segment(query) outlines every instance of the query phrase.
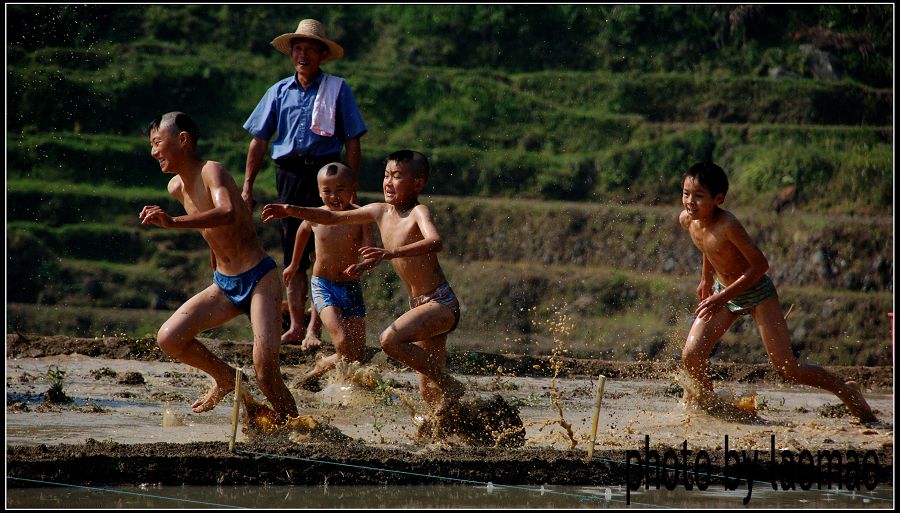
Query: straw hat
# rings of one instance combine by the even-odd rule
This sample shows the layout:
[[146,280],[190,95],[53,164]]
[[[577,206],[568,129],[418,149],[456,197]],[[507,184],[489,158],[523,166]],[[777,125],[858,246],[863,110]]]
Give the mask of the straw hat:
[[330,49],[327,54],[322,60],[322,62],[340,59],[343,57],[344,50],[339,44],[327,38],[325,34],[325,29],[321,22],[313,19],[305,19],[300,21],[296,30],[294,33],[287,33],[275,38],[271,43],[279,52],[289,56],[291,55],[291,39],[299,37],[321,41]]

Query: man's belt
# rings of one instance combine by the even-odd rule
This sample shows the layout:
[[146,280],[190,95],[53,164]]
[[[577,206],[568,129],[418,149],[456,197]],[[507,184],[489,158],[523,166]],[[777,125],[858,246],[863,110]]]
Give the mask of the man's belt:
[[332,162],[340,161],[340,153],[338,153],[316,156],[292,156],[282,157],[274,160],[277,166],[287,171],[297,172],[312,166],[318,168]]

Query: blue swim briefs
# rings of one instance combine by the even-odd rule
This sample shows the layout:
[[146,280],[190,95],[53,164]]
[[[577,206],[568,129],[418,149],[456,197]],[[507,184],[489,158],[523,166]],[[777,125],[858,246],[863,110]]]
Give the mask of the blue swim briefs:
[[276,263],[272,257],[267,256],[251,269],[237,276],[231,276],[222,274],[217,271],[214,272],[213,280],[231,301],[249,315],[250,311],[251,295],[257,283],[271,270],[276,268]]
[[330,306],[340,308],[342,318],[365,317],[366,311],[360,280],[340,282],[333,281],[313,275],[311,279],[311,297],[318,313]]

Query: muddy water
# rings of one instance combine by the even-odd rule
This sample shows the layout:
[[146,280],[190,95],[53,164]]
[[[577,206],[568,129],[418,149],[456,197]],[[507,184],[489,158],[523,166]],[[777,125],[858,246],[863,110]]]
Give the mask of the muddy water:
[[640,489],[632,492],[627,504],[623,487],[590,487],[524,486],[508,487],[491,483],[475,485],[397,486],[299,486],[159,487],[153,486],[94,488],[11,488],[7,490],[7,507],[14,508],[264,508],[364,509],[385,508],[425,508],[432,509],[465,508],[567,509],[626,508],[652,509],[672,507],[718,509],[746,508],[891,509],[893,492],[892,487],[879,487],[870,492],[856,493],[835,490],[775,491],[761,487],[755,489],[746,507],[742,502],[747,490],[725,491],[719,488],[702,491]]
[[[126,443],[207,441],[227,441],[230,435],[232,395],[211,412],[193,414],[189,405],[209,387],[208,377],[185,365],[176,363],[92,358],[76,355],[7,359],[7,401],[6,436],[8,445],[82,443],[89,438]],[[805,448],[876,450],[893,443],[893,394],[866,394],[883,423],[873,428],[862,426],[849,417],[827,418],[816,413],[820,407],[839,403],[835,396],[807,387],[776,386],[723,386],[736,396],[756,394],[761,421],[753,424],[724,421],[685,408],[678,397],[666,394],[666,388],[676,377],[662,376],[652,380],[607,380],[603,399],[596,448],[643,449],[646,434],[651,436],[651,446],[680,447],[685,440],[690,448],[720,449],[727,434],[732,448],[768,450],[771,435],[775,435],[777,448],[799,451]],[[318,393],[293,389],[301,413],[316,416],[348,436],[375,445],[421,449],[410,409],[426,414],[427,408],[419,398],[415,373],[382,371],[379,375],[395,389],[390,393],[374,393],[361,387],[328,387]],[[468,387],[467,398],[501,395],[509,403],[518,407],[526,431],[525,446],[568,448],[573,444],[562,424],[571,424],[577,449],[585,450],[589,442],[596,381],[585,379],[556,379],[556,387],[563,418],[554,406],[551,378],[488,376],[459,376]],[[49,388],[48,371],[54,367],[64,371],[63,390],[74,401],[67,405],[42,406],[42,394]],[[130,373],[139,373],[145,382],[136,384],[119,383]],[[163,415],[167,408],[179,425],[163,428]],[[285,367],[289,384],[306,369]],[[262,395],[251,386],[251,391],[261,401]],[[237,441],[247,436],[239,431]],[[410,400],[404,405],[400,395]]]

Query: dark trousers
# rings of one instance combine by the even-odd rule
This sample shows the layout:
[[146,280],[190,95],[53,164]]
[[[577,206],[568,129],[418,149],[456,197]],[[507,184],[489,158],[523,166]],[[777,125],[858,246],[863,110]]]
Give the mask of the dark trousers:
[[[318,207],[323,205],[318,191],[317,180],[317,175],[320,168],[328,163],[340,161],[340,154],[332,154],[323,156],[309,157],[286,157],[275,160],[276,168],[276,188],[278,197],[276,202],[307,207]],[[296,234],[302,220],[294,217],[281,218],[283,260],[283,264],[286,268],[291,263]],[[305,273],[310,268],[310,254],[314,247],[314,240],[312,236],[306,245],[304,252],[299,263],[299,270]]]

